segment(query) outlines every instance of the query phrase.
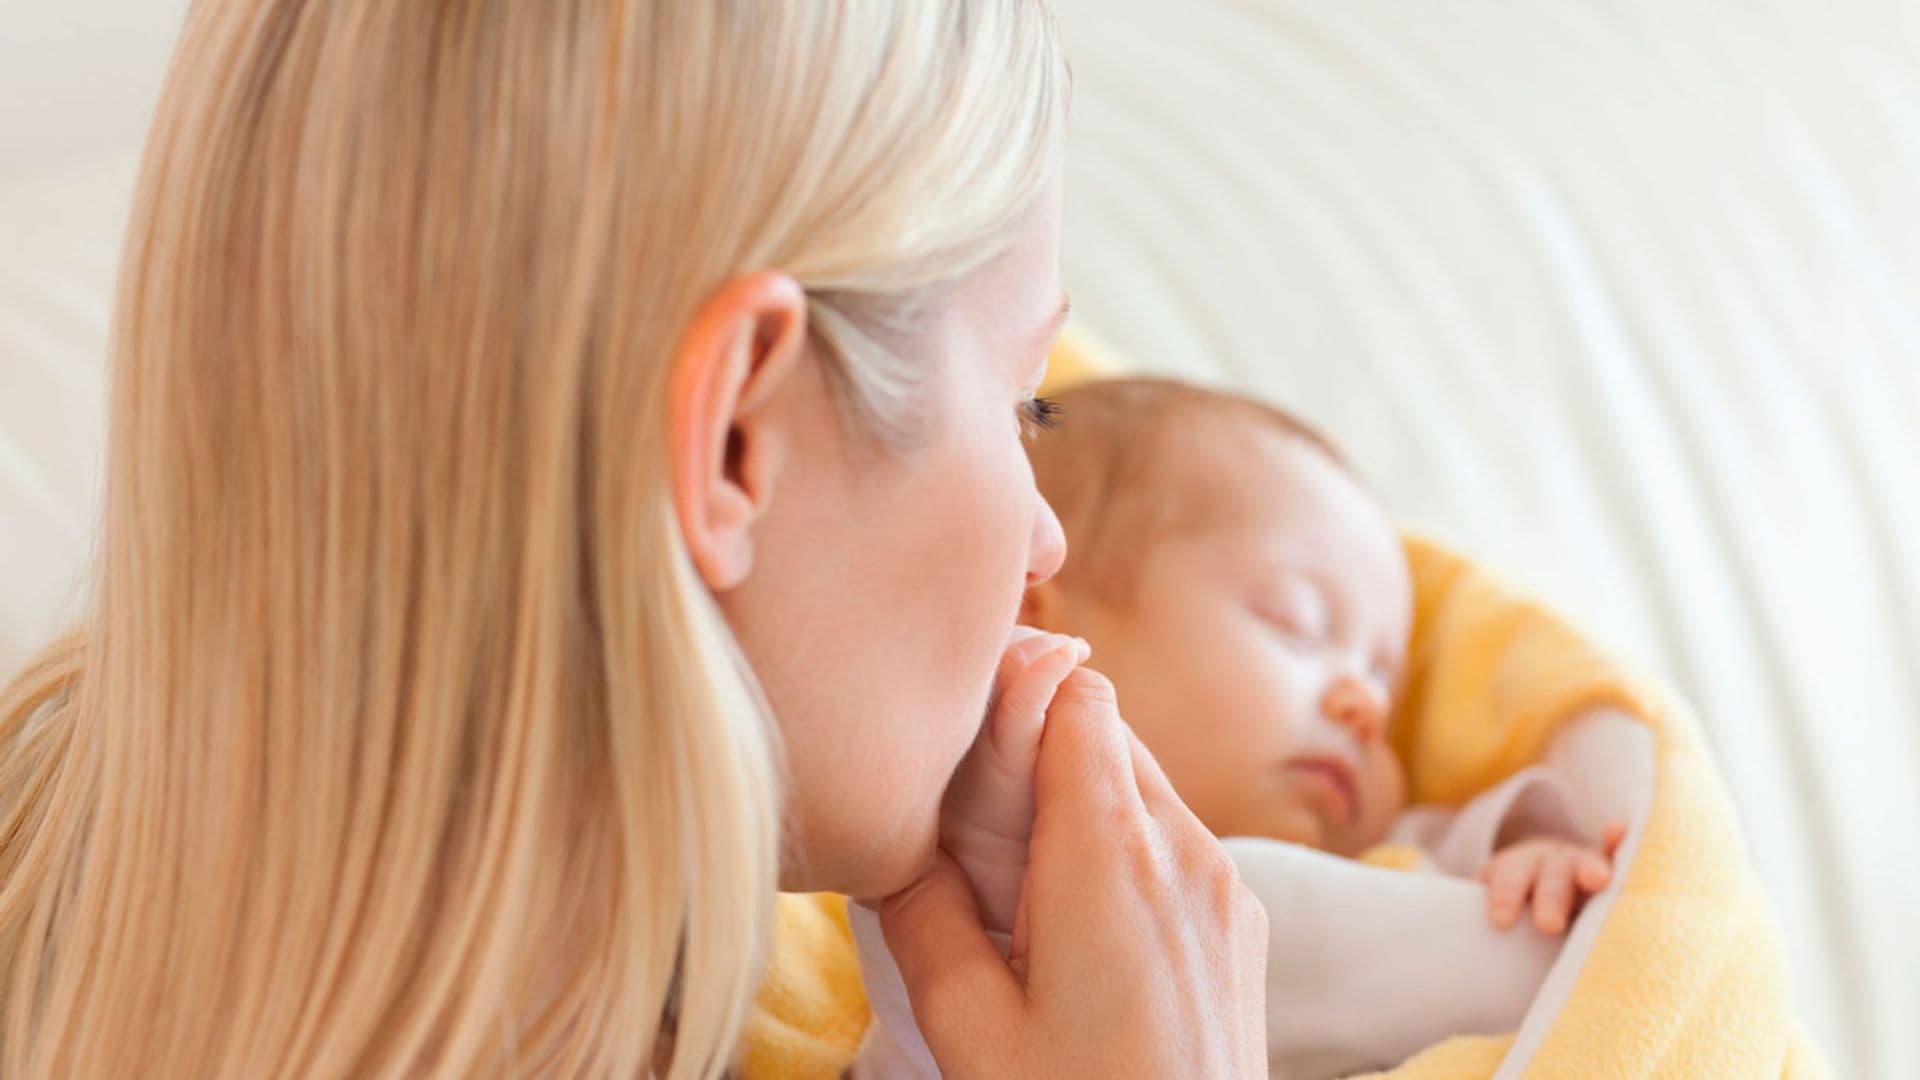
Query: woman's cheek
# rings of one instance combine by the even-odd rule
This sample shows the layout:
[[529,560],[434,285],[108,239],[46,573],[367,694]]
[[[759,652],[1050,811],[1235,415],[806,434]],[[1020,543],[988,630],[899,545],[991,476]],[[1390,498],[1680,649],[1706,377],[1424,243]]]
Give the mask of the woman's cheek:
[[952,736],[944,741],[952,752],[950,766],[956,766],[981,724],[992,681],[1016,618],[1025,581],[1026,550],[1033,523],[1019,521],[1021,483],[1032,484],[1024,473],[1024,456],[1018,461],[1018,471],[975,452],[959,456],[938,491],[939,504],[929,516],[944,519],[942,530],[949,542],[938,545],[957,565],[927,568],[929,573],[948,584],[932,616],[947,628],[938,638],[945,640],[941,699],[958,714],[946,716]]
[[1015,437],[1001,444],[990,468],[974,468],[969,517],[976,535],[970,547],[980,561],[971,576],[980,586],[955,609],[968,611],[977,628],[965,677],[977,692],[982,708],[1017,618],[1026,583],[1038,502],[1026,456]]

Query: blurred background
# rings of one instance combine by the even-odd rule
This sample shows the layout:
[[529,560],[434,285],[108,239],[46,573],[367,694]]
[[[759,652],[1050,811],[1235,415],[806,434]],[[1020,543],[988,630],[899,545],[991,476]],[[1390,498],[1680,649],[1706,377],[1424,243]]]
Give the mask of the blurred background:
[[[1697,707],[1746,826],[1751,858],[1781,915],[1803,1015],[1841,1077],[1920,1078],[1920,482],[1920,5],[1908,0],[1180,0],[1056,0],[1076,75],[1065,259],[1078,322],[1142,367],[1251,389],[1311,416],[1343,442],[1403,522],[1490,562],[1571,614],[1616,650],[1680,687]],[[0,668],[9,671],[72,612],[93,523],[109,295],[139,145],[185,0],[0,0]]]

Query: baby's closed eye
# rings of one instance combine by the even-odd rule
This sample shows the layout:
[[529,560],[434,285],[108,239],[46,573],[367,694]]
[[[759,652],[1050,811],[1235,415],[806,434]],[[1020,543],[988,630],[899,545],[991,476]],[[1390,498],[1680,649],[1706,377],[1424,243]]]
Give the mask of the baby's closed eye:
[[1331,614],[1327,599],[1320,589],[1304,579],[1292,578],[1264,588],[1253,596],[1252,607],[1256,614],[1282,633],[1303,641],[1322,642],[1332,637]]

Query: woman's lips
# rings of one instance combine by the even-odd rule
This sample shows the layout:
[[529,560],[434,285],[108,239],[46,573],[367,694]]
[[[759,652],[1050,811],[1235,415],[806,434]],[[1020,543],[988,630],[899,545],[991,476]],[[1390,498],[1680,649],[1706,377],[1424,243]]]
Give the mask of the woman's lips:
[[1357,818],[1360,806],[1356,770],[1351,764],[1340,758],[1315,756],[1292,759],[1285,765],[1289,772],[1306,778],[1327,793],[1335,805],[1335,814],[1345,823],[1351,825]]

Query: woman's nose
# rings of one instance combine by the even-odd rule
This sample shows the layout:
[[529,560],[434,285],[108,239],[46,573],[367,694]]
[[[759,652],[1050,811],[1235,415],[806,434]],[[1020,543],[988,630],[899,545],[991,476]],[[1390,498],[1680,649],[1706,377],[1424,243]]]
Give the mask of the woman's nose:
[[1324,715],[1333,722],[1349,730],[1355,739],[1364,744],[1383,738],[1387,719],[1387,703],[1384,693],[1369,681],[1349,673],[1336,677],[1326,690],[1321,705]]
[[1029,558],[1026,579],[1027,586],[1032,587],[1050,579],[1060,570],[1066,556],[1067,546],[1062,525],[1050,504],[1035,491],[1035,500],[1038,505],[1029,547]]

